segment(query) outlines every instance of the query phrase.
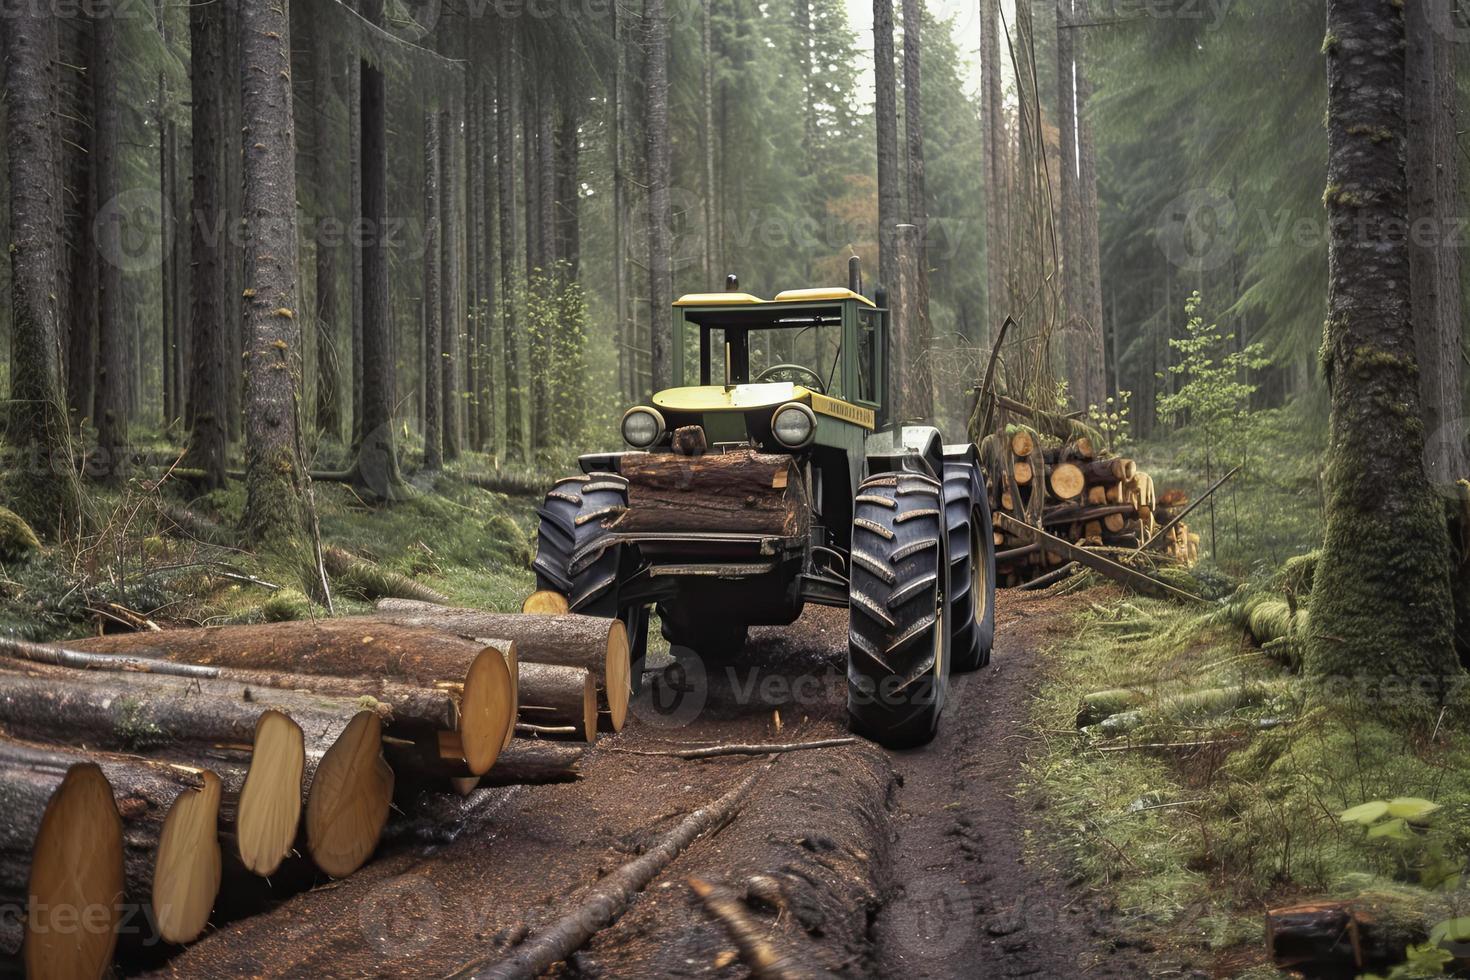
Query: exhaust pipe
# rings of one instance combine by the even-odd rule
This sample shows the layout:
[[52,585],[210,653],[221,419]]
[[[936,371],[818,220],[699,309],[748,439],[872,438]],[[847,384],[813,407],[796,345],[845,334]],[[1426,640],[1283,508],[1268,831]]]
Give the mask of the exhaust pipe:
[[848,261],[848,290],[861,295],[863,291],[861,260],[859,256],[853,254]]
[[881,284],[875,288],[874,303],[880,309],[881,359],[880,389],[883,404],[875,419],[875,431],[883,431],[894,418],[891,373],[891,319],[888,307],[888,290]]

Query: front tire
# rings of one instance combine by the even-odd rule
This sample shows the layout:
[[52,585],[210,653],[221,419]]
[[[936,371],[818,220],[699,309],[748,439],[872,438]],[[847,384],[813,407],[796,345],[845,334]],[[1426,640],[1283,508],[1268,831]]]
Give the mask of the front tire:
[[995,609],[994,602],[995,560],[988,497],[979,468],[970,461],[946,461],[944,469],[946,523],[950,549],[951,613],[953,628],[953,672],[970,672],[988,665],[994,637]]
[[539,510],[537,553],[533,563],[538,589],[553,590],[567,597],[570,612],[621,619],[628,630],[632,663],[631,684],[634,695],[640,690],[647,647],[648,611],[645,606],[620,606],[617,596],[621,566],[629,550],[615,540],[610,525],[628,509],[627,479],[618,474],[600,472],[560,479],[547,495]]
[[848,711],[851,730],[890,748],[909,748],[928,743],[936,733],[946,694],[950,655],[948,542],[945,530],[941,484],[927,476],[911,473],[884,473],[862,482],[854,502],[849,605]]

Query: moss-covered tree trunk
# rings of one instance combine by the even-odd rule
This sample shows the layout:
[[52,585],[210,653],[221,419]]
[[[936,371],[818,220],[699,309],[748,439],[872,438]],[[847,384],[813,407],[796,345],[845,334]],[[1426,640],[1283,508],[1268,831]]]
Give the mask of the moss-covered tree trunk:
[[1381,0],[1329,0],[1327,7],[1329,185],[1324,196],[1330,227],[1328,313],[1322,355],[1332,397],[1327,477],[1326,540],[1317,573],[1306,669],[1319,677],[1384,677],[1447,678],[1460,670],[1451,639],[1453,613],[1444,512],[1426,477],[1413,326],[1411,319],[1409,249],[1402,233],[1408,214],[1405,163],[1405,27],[1401,8]]
[[459,137],[462,100],[456,97],[446,100],[447,109],[440,114],[440,219],[441,280],[440,316],[441,340],[439,366],[440,371],[441,425],[444,459],[449,462],[458,458],[461,444],[460,332],[463,321],[463,283],[461,275],[461,200],[458,192],[462,143]]
[[191,47],[192,211],[191,331],[188,412],[189,432],[187,464],[204,472],[206,486],[212,489],[225,484],[228,440],[230,331],[235,327],[227,317],[225,252],[221,238],[226,233],[223,153],[225,29],[225,14],[220,4],[196,4],[189,7]]
[[[340,313],[337,264],[340,248],[328,235],[317,234],[315,263],[317,351],[316,364],[316,428],[321,434],[340,437],[342,422],[338,349]],[[336,79],[334,67],[337,63],[331,34],[318,24],[312,44],[312,59],[315,111],[314,126],[316,141],[313,177],[318,214],[322,224],[335,218],[336,189],[341,161],[332,118],[335,107],[333,95]]]
[[61,249],[61,233],[51,191],[58,163],[52,128],[56,91],[52,58],[56,42],[56,18],[43,6],[23,5],[8,22],[8,69],[6,73],[8,108],[12,330],[11,343],[11,382],[7,437],[10,449],[20,455],[11,465],[9,490],[16,511],[35,526],[54,532],[75,525],[80,507],[71,463],[69,433],[61,377],[58,314],[54,292]]
[[305,531],[304,467],[300,454],[297,405],[301,352],[297,272],[297,239],[294,124],[290,68],[289,19],[286,0],[253,0],[241,6],[244,207],[247,234],[245,271],[246,323],[244,424],[247,496],[243,527],[248,539],[258,543],[289,540]]

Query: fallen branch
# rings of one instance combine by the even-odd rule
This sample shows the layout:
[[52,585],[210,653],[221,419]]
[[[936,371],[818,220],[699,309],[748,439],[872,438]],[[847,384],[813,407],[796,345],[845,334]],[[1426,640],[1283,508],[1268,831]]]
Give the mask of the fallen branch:
[[1203,493],[1200,497],[1191,503],[1171,520],[1160,528],[1155,534],[1138,547],[1133,554],[1138,554],[1150,548],[1154,544],[1163,539],[1166,534],[1186,517],[1240,470],[1241,466],[1237,465]]
[[825,970],[816,971],[802,967],[802,959],[792,952],[777,949],[762,933],[765,929],[751,919],[743,903],[727,888],[711,884],[696,878],[689,878],[688,883],[702,902],[707,912],[725,928],[734,942],[742,961],[750,970],[754,980],[812,980],[833,976]]
[[644,756],[676,757],[683,759],[700,759],[723,756],[740,755],[766,755],[850,745],[861,741],[854,737],[841,737],[798,743],[756,744],[724,744],[690,749],[646,750],[616,748],[611,751]]
[[367,599],[396,598],[409,599],[441,605],[448,603],[448,598],[441,593],[405,575],[386,569],[337,547],[327,547],[322,554],[322,562],[326,572],[338,585],[359,592]]
[[691,813],[674,828],[660,837],[642,856],[610,872],[588,891],[584,900],[547,928],[521,945],[510,957],[489,964],[487,958],[470,962],[451,976],[479,980],[534,980],[579,949],[596,933],[612,923],[638,894],[699,836],[715,833],[733,819],[767,765],[743,778],[734,787],[712,803]]
[[1120,564],[1040,529],[1027,525],[1003,513],[996,514],[1001,529],[1023,540],[1038,540],[1048,549],[1061,554],[1139,592],[1157,597],[1181,599],[1194,603],[1204,602],[1201,597],[1187,592]]

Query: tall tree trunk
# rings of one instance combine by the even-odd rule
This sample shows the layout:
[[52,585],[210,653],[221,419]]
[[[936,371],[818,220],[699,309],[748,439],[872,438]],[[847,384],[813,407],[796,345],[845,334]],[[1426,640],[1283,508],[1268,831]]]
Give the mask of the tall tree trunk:
[[244,303],[244,258],[240,232],[245,217],[243,207],[243,168],[240,78],[242,70],[242,32],[240,3],[225,4],[225,63],[224,76],[227,81],[224,100],[225,168],[225,196],[226,218],[222,243],[226,275],[223,299],[229,349],[227,364],[227,418],[229,440],[238,441],[242,435],[243,346],[245,326]]
[[542,84],[533,72],[527,72],[522,88],[522,164],[524,184],[526,247],[526,319],[528,370],[530,376],[529,443],[533,453],[546,447],[550,396],[549,384],[551,349],[546,330],[547,281],[550,274],[542,206],[543,197],[554,193],[554,188],[543,186],[541,162],[541,125],[538,117],[542,98],[539,90]]
[[459,101],[451,99],[447,109],[440,114],[440,232],[441,272],[440,317],[441,338],[439,368],[441,372],[440,386],[443,457],[447,462],[459,458],[460,434],[459,336],[462,288],[459,272],[459,242],[460,216],[457,189],[459,170]]
[[[170,147],[173,124],[167,113],[169,95],[165,73],[159,72],[155,118],[158,134],[158,159],[160,246],[159,280],[160,290],[160,341],[162,416],[163,428],[171,427],[175,416],[173,362],[175,338],[174,330],[173,289],[175,273],[169,231],[173,223],[173,194]],[[159,8],[159,33],[166,47],[167,35],[163,27],[162,8]]]
[[336,188],[339,177],[338,151],[331,122],[333,107],[332,93],[335,81],[333,44],[330,35],[318,26],[312,39],[312,66],[314,70],[315,122],[316,141],[313,176],[319,215],[315,260],[317,350],[316,365],[316,427],[322,434],[342,438],[342,420],[338,350],[338,339],[341,335],[337,262],[339,247],[333,236],[320,233],[324,226],[337,224],[332,202],[336,201]]
[[298,404],[302,358],[297,249],[294,117],[290,70],[289,14],[286,0],[245,4],[241,8],[242,49],[241,100],[244,142],[244,212],[247,217],[245,395],[244,419],[246,504],[243,523],[246,539],[256,543],[289,542],[306,531],[304,462],[301,453]]
[[631,341],[628,316],[627,245],[625,232],[626,180],[623,143],[626,114],[625,78],[627,73],[622,22],[616,4],[609,7],[615,53],[611,94],[612,112],[609,137],[609,151],[612,173],[612,207],[614,314],[615,319],[614,334],[618,358],[619,393],[624,401],[634,399]]
[[191,331],[189,383],[190,433],[186,464],[202,471],[209,490],[225,485],[229,405],[229,335],[234,325],[227,320],[224,296],[226,285],[225,257],[231,253],[225,241],[232,232],[226,225],[225,190],[221,181],[226,173],[224,154],[233,151],[233,137],[223,145],[225,14],[220,4],[205,3],[189,7],[191,43],[192,212]]
[[11,465],[13,509],[43,532],[60,532],[77,527],[80,497],[74,481],[60,361],[61,344],[55,297],[62,238],[54,187],[57,173],[57,145],[52,132],[57,87],[53,59],[56,48],[56,17],[42,6],[22,4],[9,19],[7,86],[12,333],[10,406],[6,434],[11,449],[26,454]]
[[1431,482],[1447,485],[1470,476],[1466,442],[1470,437],[1463,400],[1463,359],[1459,238],[1456,217],[1459,207],[1455,36],[1448,29],[1454,21],[1454,0],[1423,0],[1403,6],[1407,35],[1407,105],[1409,134],[1406,163],[1409,195],[1410,257],[1411,314],[1416,333],[1420,396],[1429,440],[1427,460]]
[[928,213],[925,174],[924,139],[923,133],[921,40],[924,11],[923,0],[903,0],[903,65],[904,117],[906,160],[906,184],[909,221],[917,227],[917,271],[915,307],[918,319],[917,349],[919,357],[927,357],[931,338],[929,302]]
[[[701,82],[702,132],[701,136],[702,158],[702,187],[703,231],[702,235],[703,285],[705,289],[715,289],[719,274],[715,267],[714,246],[715,142],[718,136],[713,124],[713,59],[711,47],[711,9],[713,0],[701,0]],[[810,87],[810,65],[807,64],[802,83],[805,89]],[[804,151],[800,156],[804,162],[810,158]],[[798,32],[802,34],[801,43],[805,46],[806,40],[798,25]],[[799,6],[804,8],[806,0],[799,0]]]
[[465,446],[473,452],[480,447],[477,381],[481,286],[479,272],[481,260],[482,233],[479,187],[480,174],[474,154],[477,148],[480,103],[477,68],[472,64],[467,69],[466,93],[464,107],[465,133],[462,141],[467,151],[463,161],[465,168],[466,213],[464,238],[465,244],[465,293],[467,300],[461,370],[466,411]]
[[[361,225],[362,351],[362,425],[354,482],[379,498],[392,499],[399,494],[401,481],[397,461],[392,416],[395,399],[394,365],[389,294],[389,244],[386,238],[387,192],[387,167],[386,80],[382,70],[363,60],[359,66],[361,95],[360,100]],[[382,22],[382,0],[364,0],[362,7],[365,18],[376,25]]]
[[1405,160],[1405,27],[1401,8],[1373,0],[1327,0],[1328,156],[1326,203],[1330,229],[1328,311],[1322,357],[1332,398],[1326,481],[1326,536],[1313,591],[1312,630],[1305,657],[1308,672],[1320,677],[1370,677],[1433,678],[1444,686],[1461,670],[1451,641],[1454,618],[1445,514],[1427,479],[1410,297],[1410,255],[1402,234],[1408,218]]
[[984,149],[987,321],[982,337],[987,344],[1008,311],[1006,299],[1006,267],[1007,229],[1005,188],[1007,164],[1003,85],[1002,80],[999,11],[999,0],[980,0],[981,24],[982,92],[981,106]]
[[423,115],[424,162],[424,202],[425,236],[423,254],[423,318],[421,347],[423,354],[423,407],[424,467],[433,470],[442,467],[442,401],[440,394],[443,331],[441,321],[441,263],[442,205],[440,190],[440,128],[439,113],[430,111]]
[[668,61],[669,57],[669,26],[665,0],[646,0],[647,46],[645,125],[647,139],[650,309],[650,342],[653,390],[668,388],[672,381],[672,369],[669,319],[672,302],[672,217],[670,191],[669,101]]
[[561,265],[561,277],[568,282],[576,282],[580,274],[580,176],[579,118],[576,99],[564,98],[561,105],[556,143],[556,253]]
[[512,32],[506,31],[500,33],[500,56],[497,65],[496,140],[501,333],[505,383],[505,453],[507,460],[523,459],[524,447],[522,430],[523,418],[519,364],[519,337],[516,325],[516,269],[515,113],[517,104],[515,84],[519,74],[513,67],[514,50]]
[[[1085,404],[1104,405],[1108,392],[1100,250],[1097,154],[1092,123],[1088,111],[1092,91],[1088,66],[1086,29],[1074,26],[1072,39],[1076,81],[1075,100],[1078,137],[1078,176],[1079,218],[1077,228],[1077,247],[1079,303],[1086,331],[1086,348],[1088,352],[1087,397]],[[1084,1],[1075,3],[1073,22],[1091,21],[1090,4]]]
[[[72,204],[67,210],[67,262],[63,273],[69,301],[66,359],[67,400],[75,428],[93,416],[97,367],[97,300],[96,271],[97,245],[93,235],[97,206],[91,159],[94,142],[92,115],[93,98],[90,78],[83,72],[73,72],[68,75],[69,113],[75,120],[67,135],[73,149],[62,148],[66,158],[66,178],[72,194]],[[61,60],[72,65],[88,62],[91,43],[91,22],[83,13],[74,17],[75,38]]]
[[94,10],[92,75],[94,100],[95,156],[94,182],[102,215],[98,232],[98,325],[99,335],[97,427],[102,470],[112,478],[124,476],[131,400],[130,384],[132,349],[130,325],[123,319],[122,270],[123,244],[121,222],[123,217],[115,202],[120,189],[119,139],[120,135],[117,19],[104,4]]
[[878,193],[878,212],[879,282],[891,289],[897,282],[896,226],[901,219],[902,193],[898,169],[898,133],[893,11],[892,0],[874,0],[875,119]]
[[356,452],[362,445],[364,408],[364,278],[363,274],[364,242],[360,223],[363,212],[362,60],[355,49],[348,52],[346,100],[349,124],[347,168],[349,172],[348,187],[348,236],[350,261],[349,290],[350,321],[349,340],[349,363],[351,403],[351,445]]
[[1081,222],[1077,143],[1077,116],[1075,94],[1074,28],[1070,0],[1056,0],[1056,36],[1060,198],[1058,232],[1061,267],[1061,357],[1074,408],[1085,410],[1089,406],[1088,375],[1090,357],[1085,342],[1086,332],[1081,321],[1079,276],[1080,270],[1078,231]]
[[475,374],[474,401],[478,416],[476,450],[493,451],[497,443],[496,424],[496,400],[494,342],[497,299],[494,281],[495,230],[494,199],[491,184],[492,150],[494,141],[493,126],[494,76],[487,70],[481,73],[475,139],[469,155],[473,165],[473,183],[476,198],[477,282],[477,340],[474,354],[476,366]]

